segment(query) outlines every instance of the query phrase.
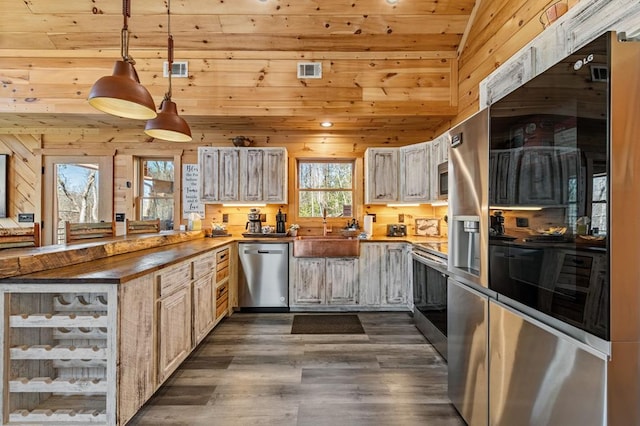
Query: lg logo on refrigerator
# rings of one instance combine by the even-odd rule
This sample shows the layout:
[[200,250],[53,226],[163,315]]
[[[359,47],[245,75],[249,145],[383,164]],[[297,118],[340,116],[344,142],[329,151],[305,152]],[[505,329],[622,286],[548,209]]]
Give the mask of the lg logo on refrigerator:
[[583,66],[593,61],[594,57],[593,53],[588,55],[583,59],[579,59],[579,60],[575,62],[573,67],[575,71],[577,71],[583,67],[581,66]]

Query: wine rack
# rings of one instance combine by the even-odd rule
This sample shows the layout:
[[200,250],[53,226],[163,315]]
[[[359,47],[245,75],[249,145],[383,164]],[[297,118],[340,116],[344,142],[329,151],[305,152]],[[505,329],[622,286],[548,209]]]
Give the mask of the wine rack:
[[27,285],[17,291],[14,285],[10,292],[6,287],[0,288],[4,300],[1,319],[3,323],[5,348],[2,352],[3,363],[9,367],[3,373],[2,401],[5,401],[3,415],[5,424],[52,424],[115,425],[115,355],[116,295],[114,286],[98,284],[83,285],[63,284],[45,284]]

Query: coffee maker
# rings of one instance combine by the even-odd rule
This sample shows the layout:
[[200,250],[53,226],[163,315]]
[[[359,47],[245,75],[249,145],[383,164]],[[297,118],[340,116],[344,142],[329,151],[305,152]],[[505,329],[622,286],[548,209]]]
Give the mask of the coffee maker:
[[248,214],[248,221],[246,224],[245,229],[250,233],[262,233],[262,216],[260,213],[260,209],[252,208]]
[[277,215],[276,213],[276,233],[286,233],[286,214],[283,214],[279,208]]

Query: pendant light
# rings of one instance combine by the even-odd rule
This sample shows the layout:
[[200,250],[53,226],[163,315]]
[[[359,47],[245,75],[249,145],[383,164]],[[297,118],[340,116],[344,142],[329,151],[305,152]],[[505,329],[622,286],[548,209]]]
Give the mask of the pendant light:
[[168,74],[169,84],[168,89],[160,106],[160,111],[156,118],[149,120],[145,127],[145,133],[153,138],[177,142],[188,142],[192,140],[191,132],[189,127],[185,120],[178,115],[176,104],[171,100],[172,90],[172,68],[174,56],[173,53],[173,38],[171,34],[170,21],[170,0],[168,0],[167,5],[168,61]]
[[88,101],[95,108],[106,113],[121,117],[134,119],[147,120],[157,116],[153,99],[145,87],[141,85],[136,71],[134,67],[135,61],[128,54],[129,41],[128,22],[130,16],[130,0],[123,0],[123,27],[121,31],[121,52],[122,60],[116,62],[112,75],[100,78],[93,86],[89,94]]

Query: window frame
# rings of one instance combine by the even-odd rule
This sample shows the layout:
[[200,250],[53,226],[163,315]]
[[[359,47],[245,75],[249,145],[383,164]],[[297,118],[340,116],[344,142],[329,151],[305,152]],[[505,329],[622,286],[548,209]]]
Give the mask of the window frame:
[[[290,161],[289,176],[296,176],[290,192],[289,217],[288,223],[296,223],[305,228],[322,228],[322,217],[299,217],[300,200],[299,167],[300,162],[327,163],[352,163],[352,183],[351,187],[352,197],[352,217],[357,219],[362,216],[363,208],[363,162],[363,157],[354,155],[350,156],[342,156],[334,158],[324,155],[312,156],[297,157]],[[327,217],[327,224],[331,226],[342,226],[347,218],[341,217]]]
[[[136,157],[136,162],[135,209],[134,213],[137,220],[142,220],[142,210],[143,200],[148,199],[173,199],[173,230],[178,229],[181,223],[181,214],[180,216],[181,207],[180,198],[181,194],[182,164],[179,156],[162,156],[142,155]],[[172,197],[144,197],[144,172],[143,163],[146,161],[169,161],[173,163],[174,171],[173,192]]]

